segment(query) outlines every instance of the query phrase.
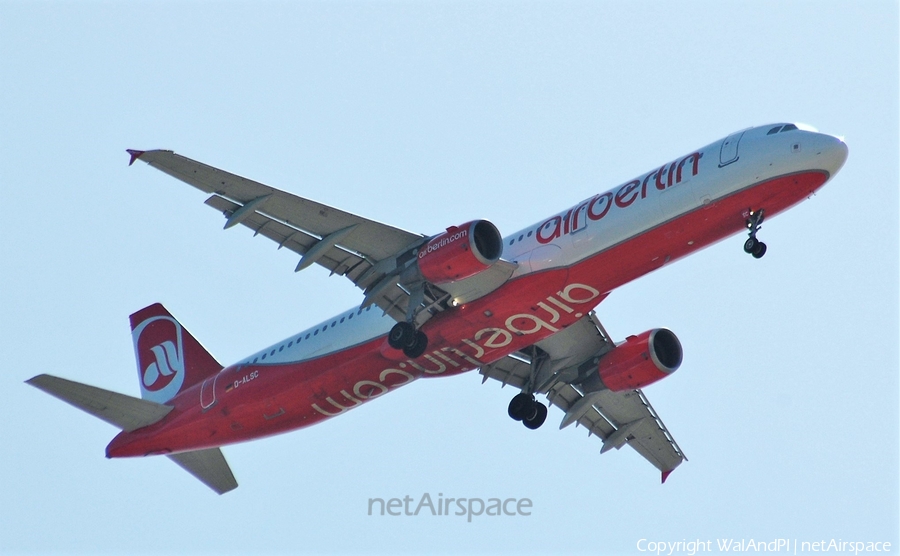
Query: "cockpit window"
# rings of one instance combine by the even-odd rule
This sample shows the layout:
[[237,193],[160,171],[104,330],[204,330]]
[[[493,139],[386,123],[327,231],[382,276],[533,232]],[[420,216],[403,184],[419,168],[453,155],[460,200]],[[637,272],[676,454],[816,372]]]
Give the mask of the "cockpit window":
[[767,132],[767,135],[771,135],[775,134],[799,129],[797,125],[793,124],[782,124],[784,125],[779,125],[772,128]]

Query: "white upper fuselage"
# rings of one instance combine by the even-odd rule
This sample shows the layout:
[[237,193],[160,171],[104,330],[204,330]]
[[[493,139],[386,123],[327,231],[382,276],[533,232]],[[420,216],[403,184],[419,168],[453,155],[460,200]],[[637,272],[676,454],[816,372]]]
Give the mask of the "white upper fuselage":
[[[684,214],[701,206],[771,178],[812,169],[826,170],[832,176],[844,163],[847,153],[846,145],[838,138],[805,129],[796,128],[767,135],[770,130],[790,124],[777,124],[745,129],[693,152],[701,154],[696,175],[687,168],[693,162],[689,159],[681,168],[681,181],[660,190],[656,187],[656,173],[663,169],[667,181],[672,164],[677,164],[694,154],[686,155],[641,175],[602,194],[612,196],[613,201],[607,213],[601,219],[578,218],[578,227],[548,241],[541,240],[552,236],[555,222],[573,222],[576,211],[586,212],[593,197],[513,234],[505,238],[503,259],[527,263],[520,266],[516,276],[542,269],[574,264],[620,243],[638,234]],[[559,248],[533,254],[547,244]],[[626,191],[628,184],[636,182],[640,184],[636,190]],[[624,192],[619,203],[615,196]]]
[[[504,238],[503,259],[519,264],[513,278],[548,269],[571,266],[624,242],[636,236],[706,205],[773,178],[817,169],[833,176],[846,161],[847,148],[841,139],[791,124],[773,124],[743,130],[664,164],[610,190],[587,199]],[[364,343],[387,333],[395,321],[376,307],[365,309],[353,308],[240,361],[237,365],[293,363],[318,357]]]

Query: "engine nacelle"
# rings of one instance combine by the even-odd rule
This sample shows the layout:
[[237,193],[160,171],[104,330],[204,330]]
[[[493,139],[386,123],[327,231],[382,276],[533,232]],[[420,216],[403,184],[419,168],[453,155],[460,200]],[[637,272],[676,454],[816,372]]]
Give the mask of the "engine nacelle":
[[674,333],[667,329],[654,329],[635,336],[631,336],[599,360],[597,377],[602,385],[615,392],[642,388],[663,378],[677,370],[682,363],[683,353],[681,345]]
[[498,230],[491,222],[484,220],[477,220],[462,225],[449,228],[444,232],[432,238],[418,250],[418,267],[422,276],[431,283],[437,285],[458,281],[475,275],[487,269],[499,260],[502,252],[502,238]]

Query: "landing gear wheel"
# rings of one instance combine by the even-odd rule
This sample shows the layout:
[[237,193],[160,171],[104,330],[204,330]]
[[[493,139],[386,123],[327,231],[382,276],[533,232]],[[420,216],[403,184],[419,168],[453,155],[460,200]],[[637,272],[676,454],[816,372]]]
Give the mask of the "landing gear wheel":
[[745,252],[749,254],[753,254],[757,250],[760,243],[755,237],[749,237],[745,242],[743,248]]
[[746,226],[749,231],[749,237],[745,242],[743,248],[746,253],[750,254],[755,258],[759,259],[766,253],[766,245],[758,240],[756,236],[760,228],[765,216],[765,212],[762,208],[756,211],[750,210],[749,217],[746,222]]
[[757,259],[762,258],[765,254],[767,250],[766,244],[762,242],[757,242],[756,246],[752,253],[752,256]]
[[517,421],[522,421],[524,418],[532,413],[532,406],[535,402],[532,395],[524,393],[520,393],[513,398],[510,403],[508,409],[508,413],[511,418]]
[[420,331],[416,331],[414,335],[414,339],[411,345],[403,348],[403,351],[406,356],[412,359],[418,358],[420,356],[426,351],[428,344],[428,338],[426,334]]
[[530,417],[523,419],[523,423],[526,428],[533,430],[537,429],[545,422],[548,411],[546,406],[539,402],[535,401],[533,403],[533,411]]
[[393,326],[388,337],[388,342],[391,347],[395,349],[402,349],[414,345],[416,340],[416,331],[412,324],[407,322],[399,322]]

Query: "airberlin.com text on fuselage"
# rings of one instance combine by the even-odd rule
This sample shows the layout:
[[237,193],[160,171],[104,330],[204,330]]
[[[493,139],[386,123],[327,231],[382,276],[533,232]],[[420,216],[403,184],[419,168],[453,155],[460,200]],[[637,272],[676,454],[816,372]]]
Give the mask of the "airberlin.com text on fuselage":
[[[546,319],[530,313],[513,314],[504,320],[505,328],[489,327],[481,329],[469,339],[464,339],[460,342],[474,351],[469,355],[457,348],[447,347],[424,354],[423,358],[435,366],[430,369],[410,359],[393,367],[386,368],[380,372],[378,381],[366,380],[358,381],[353,387],[354,396],[345,389],[340,390],[339,395],[344,400],[336,400],[331,396],[326,396],[325,400],[336,411],[329,411],[313,402],[312,408],[323,415],[334,416],[397,387],[412,381],[418,376],[444,374],[448,364],[460,372],[484,366],[485,361],[481,359],[487,352],[504,348],[513,342],[514,336],[522,337],[542,332],[544,336],[557,332],[558,328],[553,325],[560,321],[562,311],[577,319],[585,314],[570,305],[593,304],[602,293],[588,285],[575,283],[568,285],[558,292],[537,303],[538,307],[547,313]],[[415,375],[404,369],[415,370]]]

